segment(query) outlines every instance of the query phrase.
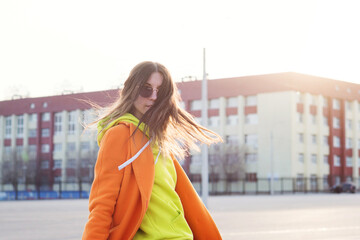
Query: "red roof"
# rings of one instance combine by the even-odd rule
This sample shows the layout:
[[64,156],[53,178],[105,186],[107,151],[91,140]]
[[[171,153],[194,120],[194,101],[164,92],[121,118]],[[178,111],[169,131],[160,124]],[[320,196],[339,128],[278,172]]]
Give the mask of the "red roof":
[[[223,97],[232,97],[241,95],[246,96],[262,93],[286,91],[297,91],[310,93],[316,95],[320,94],[327,97],[349,100],[360,100],[360,85],[358,84],[303,74],[289,72],[285,73],[280,73],[240,77],[208,80],[208,95],[209,99]],[[90,100],[100,105],[106,105],[112,102],[117,98],[119,89],[102,91],[62,95],[35,98],[31,98],[3,101],[0,102],[0,115],[6,116],[14,114],[50,112],[56,112],[65,110],[69,111],[79,109],[83,110],[90,108],[89,104],[80,100]],[[182,82],[177,83],[178,87],[181,91],[181,96],[184,101],[192,100],[201,98],[201,80]],[[33,102],[36,108],[31,109],[30,107]],[[46,102],[48,106],[44,109],[43,104]]]

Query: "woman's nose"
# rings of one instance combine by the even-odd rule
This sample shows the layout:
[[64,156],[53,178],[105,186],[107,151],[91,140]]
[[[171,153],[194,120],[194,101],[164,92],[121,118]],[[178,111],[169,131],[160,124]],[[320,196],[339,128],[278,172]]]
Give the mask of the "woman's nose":
[[150,97],[150,99],[155,100],[157,99],[157,95],[158,91],[157,89],[153,89],[152,93]]

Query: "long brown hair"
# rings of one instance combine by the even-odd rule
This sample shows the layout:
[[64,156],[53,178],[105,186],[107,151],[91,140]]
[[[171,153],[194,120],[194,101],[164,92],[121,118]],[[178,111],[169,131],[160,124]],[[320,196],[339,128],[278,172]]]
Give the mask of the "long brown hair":
[[179,158],[183,158],[188,148],[193,148],[198,149],[196,143],[199,142],[206,144],[222,141],[219,135],[195,122],[194,118],[187,112],[179,107],[179,103],[180,97],[176,85],[172,79],[168,70],[160,63],[146,61],[138,64],[133,68],[124,84],[123,88],[120,92],[120,96],[117,101],[110,105],[100,117],[93,124],[100,124],[103,130],[114,120],[125,114],[134,112],[134,101],[138,98],[140,87],[145,85],[152,73],[157,72],[163,76],[163,81],[159,89],[156,100],[151,108],[139,119],[140,123],[146,123],[144,131],[149,131],[150,138],[162,148],[162,152],[168,155],[170,152]]

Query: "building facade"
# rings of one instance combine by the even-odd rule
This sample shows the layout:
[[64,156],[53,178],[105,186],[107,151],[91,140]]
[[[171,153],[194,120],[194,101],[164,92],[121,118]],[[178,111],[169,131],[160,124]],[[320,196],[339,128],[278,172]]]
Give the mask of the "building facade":
[[[244,179],[249,188],[254,187],[250,184],[264,178],[264,183],[256,186],[257,189],[267,188],[269,179],[274,180],[274,189],[287,188],[301,188],[306,190],[325,189],[334,184],[345,181],[353,181],[359,188],[360,152],[360,85],[318,77],[295,73],[281,73],[243,77],[208,80],[209,108],[207,126],[224,138],[224,143],[212,146],[209,150],[210,179],[213,183],[210,190],[221,191],[241,191],[246,185],[238,179]],[[6,180],[10,170],[19,168],[17,182],[23,182],[47,184],[49,189],[56,182],[91,181],[97,150],[94,131],[83,132],[82,123],[92,122],[94,110],[87,100],[103,106],[112,103],[118,95],[118,90],[107,91],[13,100],[0,102],[0,134],[1,178]],[[181,105],[201,123],[201,81],[178,82],[178,87],[182,100]],[[201,158],[199,152],[191,151],[191,156],[183,161],[183,165],[193,182],[197,183],[201,170]],[[36,169],[36,176],[28,176],[29,169]],[[279,180],[288,178],[296,181],[285,182]],[[20,163],[15,167],[13,158]]]

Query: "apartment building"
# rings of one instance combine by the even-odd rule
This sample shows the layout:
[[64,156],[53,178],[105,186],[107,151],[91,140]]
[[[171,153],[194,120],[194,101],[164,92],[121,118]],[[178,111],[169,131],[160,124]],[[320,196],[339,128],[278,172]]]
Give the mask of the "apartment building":
[[[244,178],[250,182],[259,179],[268,179],[272,177],[276,180],[283,178],[310,179],[309,184],[305,185],[306,189],[318,188],[325,189],[330,185],[344,181],[354,181],[359,188],[360,146],[360,85],[341,81],[295,73],[280,73],[211,80],[208,81],[208,127],[223,137],[225,143],[211,147],[209,153],[210,173],[218,179],[225,179],[230,175],[234,178]],[[106,91],[13,100],[0,102],[0,154],[2,163],[9,161],[16,155],[29,162],[33,160],[33,167],[38,169],[37,181],[51,185],[56,181],[74,182],[80,177],[85,180],[92,180],[92,170],[96,157],[97,147],[94,132],[84,132],[80,122],[91,122],[93,110],[87,102],[78,100],[89,100],[103,106],[112,102],[118,94],[118,90]],[[181,105],[194,116],[197,121],[201,122],[201,81],[178,82],[178,87],[182,100]],[[199,175],[201,170],[201,158],[199,153],[191,151],[191,157],[184,161],[184,167],[191,176]],[[216,188],[225,189],[224,182],[218,181]]]

